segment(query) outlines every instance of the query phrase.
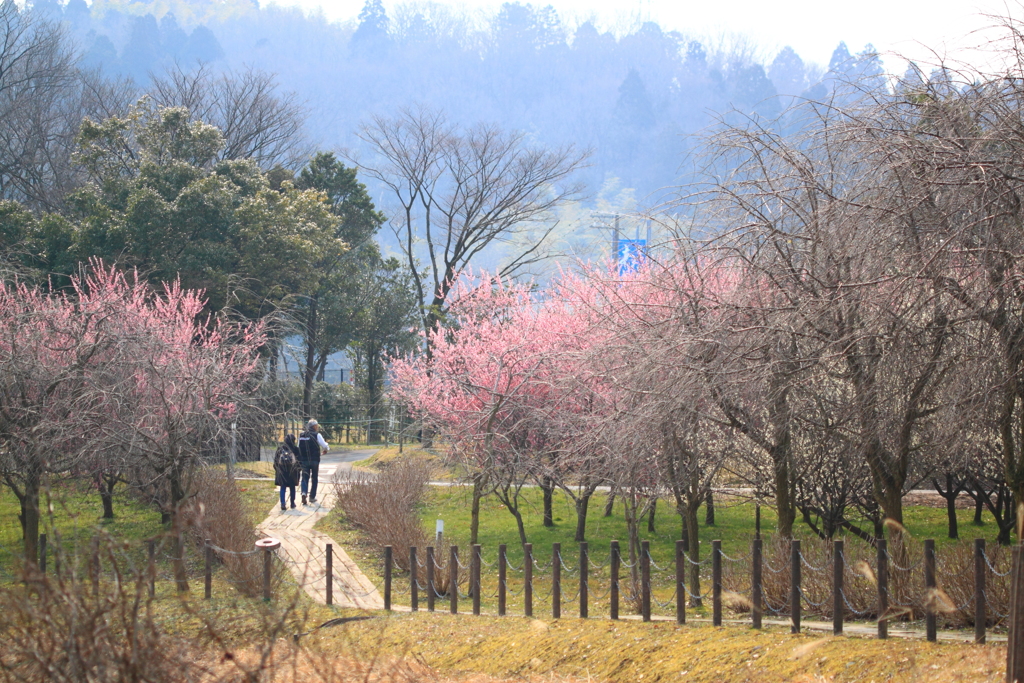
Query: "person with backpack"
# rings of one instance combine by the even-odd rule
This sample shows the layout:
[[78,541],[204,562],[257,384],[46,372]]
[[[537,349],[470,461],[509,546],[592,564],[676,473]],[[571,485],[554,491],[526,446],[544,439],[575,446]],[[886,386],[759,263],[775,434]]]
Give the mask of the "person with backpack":
[[301,482],[302,504],[307,505],[307,487],[309,495],[308,503],[316,503],[318,473],[321,454],[329,452],[329,448],[327,442],[319,431],[319,423],[314,419],[310,419],[307,424],[306,429],[300,434],[298,442],[298,458],[301,470]]
[[300,474],[300,470],[298,458],[299,451],[293,434],[287,434],[282,445],[277,450],[274,457],[275,485],[280,487],[280,495],[281,511],[286,510],[286,490],[290,490],[290,501],[292,510],[296,507],[295,496]]

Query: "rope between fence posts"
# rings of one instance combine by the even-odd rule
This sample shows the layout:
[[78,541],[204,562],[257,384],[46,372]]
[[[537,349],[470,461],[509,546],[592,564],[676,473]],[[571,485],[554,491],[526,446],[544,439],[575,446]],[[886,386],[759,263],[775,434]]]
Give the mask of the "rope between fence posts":
[[751,558],[752,558],[753,552],[752,550],[745,555],[745,556],[737,558],[732,558],[728,556],[723,552],[720,552],[720,556],[725,560],[729,562],[743,562]]
[[982,553],[986,563],[989,569],[995,576],[1000,577],[1006,577],[1011,573],[1012,569],[1004,573],[998,572],[993,565],[990,560],[987,553]]
[[513,591],[509,586],[507,580],[503,582],[506,592],[514,597],[518,597],[524,593],[525,587],[518,592]]
[[815,603],[808,598],[804,593],[802,587],[797,587],[800,597],[807,603],[812,607],[817,608],[821,607],[827,602],[827,598],[823,600],[819,603]]
[[647,556],[650,563],[651,567],[658,571],[664,571],[665,569],[656,564],[648,549]]
[[769,610],[775,614],[782,614],[784,610],[790,606],[791,598],[787,597],[787,600],[777,609],[773,608],[770,603],[765,592],[762,592],[762,598],[766,606]]
[[868,578],[867,576],[854,570],[851,564],[845,556],[845,552],[841,552],[840,557],[843,564],[844,572],[853,578]]
[[815,567],[809,563],[805,557],[801,551],[799,555],[802,564],[810,570],[814,572],[819,572],[823,571],[827,565],[823,565],[822,567]]
[[676,589],[672,595],[666,602],[662,602],[658,600],[652,593],[651,598],[655,604],[659,607],[663,609],[669,609],[675,606],[673,604],[678,591]]
[[841,589],[839,592],[843,601],[847,608],[857,616],[861,616],[867,614],[871,610],[866,610],[862,611],[858,610],[852,606],[848,600],[844,590]]
[[921,565],[923,561],[923,557],[915,563],[908,567],[900,567],[895,561],[892,556],[886,548],[885,553],[888,561],[892,563],[893,568],[899,571],[912,571],[917,568]]
[[701,561],[697,562],[693,561],[687,554],[686,557],[686,561],[690,564],[696,566],[701,566],[705,565],[711,561],[711,557],[708,557]]
[[777,570],[773,568],[767,560],[762,557],[762,566],[767,569],[770,573],[775,574],[779,574],[783,572],[788,568],[788,564],[783,564],[781,568]]
[[1000,619],[1004,619],[1009,617],[1009,614],[1003,614],[996,610],[993,601],[990,600],[987,595],[987,590],[984,590],[982,593],[985,599],[986,606]]
[[[264,551],[262,550],[240,551],[232,551],[212,544],[208,545],[216,552],[221,554],[237,556],[251,556]],[[171,559],[178,559],[176,558],[168,558]]]
[[686,591],[691,599],[705,600],[711,595],[712,591],[710,588],[708,592],[700,595],[694,593],[686,586]]

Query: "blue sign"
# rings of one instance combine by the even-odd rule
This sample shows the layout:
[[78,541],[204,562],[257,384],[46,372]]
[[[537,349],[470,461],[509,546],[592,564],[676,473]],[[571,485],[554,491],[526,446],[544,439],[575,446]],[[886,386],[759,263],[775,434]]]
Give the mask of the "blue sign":
[[646,257],[646,247],[647,241],[643,239],[620,239],[618,242],[618,252],[617,256],[618,270],[618,274],[623,275],[638,271],[642,266]]

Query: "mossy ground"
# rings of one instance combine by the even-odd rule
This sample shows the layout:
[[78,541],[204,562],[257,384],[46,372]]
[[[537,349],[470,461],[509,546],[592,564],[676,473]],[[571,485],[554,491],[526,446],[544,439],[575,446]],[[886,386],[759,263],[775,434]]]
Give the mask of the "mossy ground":
[[320,631],[309,641],[317,650],[348,653],[368,650],[415,659],[446,675],[484,674],[499,678],[518,679],[550,674],[594,681],[625,682],[672,681],[734,683],[760,681],[854,681],[858,682],[1001,681],[1004,675],[1005,644],[981,645],[859,638],[792,635],[782,629],[757,631],[741,627],[720,627],[623,621],[563,619],[557,621],[423,613],[395,614]]

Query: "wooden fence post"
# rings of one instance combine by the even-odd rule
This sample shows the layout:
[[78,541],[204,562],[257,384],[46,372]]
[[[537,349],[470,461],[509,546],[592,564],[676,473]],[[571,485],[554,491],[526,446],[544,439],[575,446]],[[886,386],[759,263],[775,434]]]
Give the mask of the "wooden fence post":
[[186,546],[180,529],[176,535],[176,542],[177,558],[180,563],[181,573],[176,572],[176,584],[178,592],[184,592],[189,591],[189,584],[185,573],[186,563]]
[[410,611],[414,612],[418,611],[418,603],[417,548],[413,545],[409,550],[410,584]]
[[876,541],[877,553],[876,574],[878,597],[878,615],[877,638],[882,639],[888,639],[888,614],[888,564],[887,541],[880,537]]
[[975,599],[975,612],[974,616],[975,626],[975,642],[981,644],[986,643],[987,608],[985,594],[986,575],[985,548],[985,539],[977,538],[974,543],[974,577]]
[[90,570],[92,575],[92,579],[94,595],[99,596],[100,566],[99,543],[99,537],[93,536],[91,546],[91,555]]
[[937,642],[937,624],[936,611],[934,607],[936,599],[935,595],[936,583],[935,547],[933,539],[925,539],[924,544],[924,567],[926,594],[926,637],[928,642]]
[[533,617],[533,564],[532,543],[523,543],[524,553],[523,562],[524,584],[524,615],[527,617]]
[[559,619],[561,610],[561,568],[560,543],[552,543],[552,619]]
[[1019,544],[1012,547],[1011,584],[1009,614],[1009,629],[1007,645],[1007,655],[1006,678],[1007,683],[1019,683],[1024,681],[1024,546]]
[[272,557],[271,550],[269,547],[264,549],[263,566],[263,597],[265,601],[271,601],[271,573]]
[[391,611],[392,601],[392,569],[393,547],[389,545],[384,547],[384,594],[383,598],[385,611]]
[[643,621],[648,623],[651,619],[650,586],[650,566],[649,541],[643,540],[641,544],[640,562],[641,566],[641,612]]
[[507,579],[507,546],[501,543],[498,548],[498,612],[499,616],[505,616],[507,607],[506,601]]
[[721,540],[712,540],[712,590],[713,626],[722,626],[722,601],[721,597],[722,589],[722,563]]
[[843,587],[844,555],[843,551],[844,543],[842,540],[834,540],[833,546],[833,635],[841,635],[843,632],[844,612],[843,595],[844,585]]
[[621,560],[619,542],[612,539],[611,544],[610,571],[610,618],[616,621],[619,617],[619,568]]
[[450,614],[458,614],[458,601],[459,597],[458,588],[458,571],[459,567],[458,560],[458,546],[454,545],[450,547],[449,566],[449,588],[450,610]]
[[148,563],[149,585],[149,595],[151,599],[156,597],[155,596],[156,561],[155,560],[156,542],[153,540],[149,540],[147,544],[148,548]]
[[473,593],[472,607],[474,615],[479,616],[481,609],[481,565],[482,561],[480,544],[475,544],[472,546],[471,567],[471,586]]
[[580,542],[579,570],[579,614],[580,618],[588,618],[589,614],[588,598],[589,586],[589,565],[588,542]]
[[435,578],[435,548],[429,545],[426,549],[426,579],[427,601],[427,610],[432,613],[435,609],[435,597],[436,593]]
[[333,605],[333,543],[327,543],[325,551],[326,557],[325,581],[326,583],[326,603],[329,607]]
[[762,539],[756,536],[752,542],[752,549],[751,553],[752,563],[752,627],[756,629],[762,629],[763,609],[763,590],[762,567],[763,560],[762,553]]
[[204,539],[204,598],[208,601],[212,596],[212,576],[213,554],[213,550],[210,539]]
[[683,625],[686,621],[685,611],[686,599],[686,593],[685,572],[686,564],[684,545],[684,541],[680,539],[675,541],[675,573],[676,621],[678,625]]
[[791,540],[791,589],[790,593],[791,619],[791,633],[796,634],[800,633],[801,621],[801,592],[800,588],[801,570],[801,561],[800,540]]

